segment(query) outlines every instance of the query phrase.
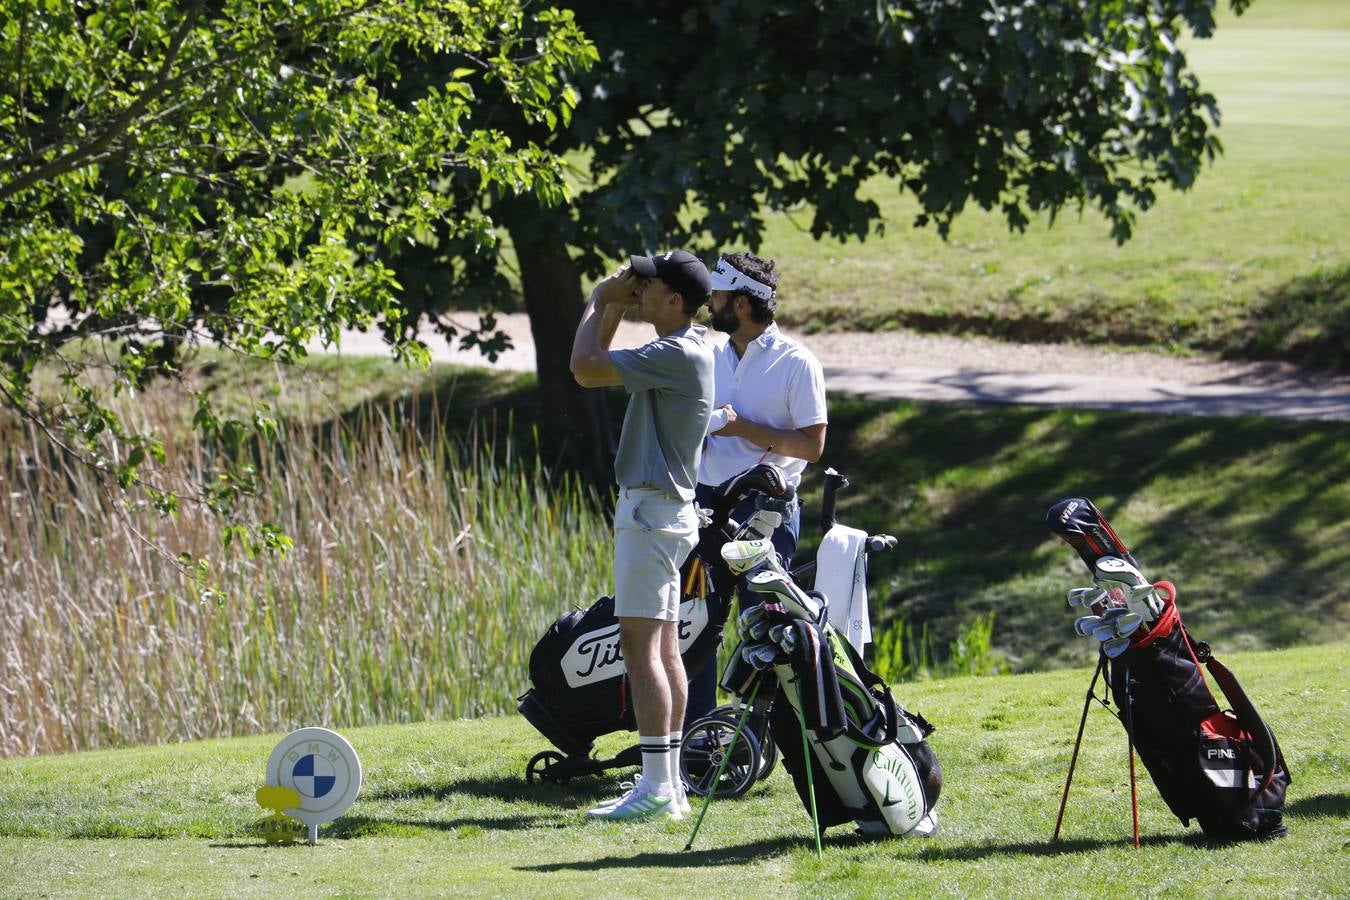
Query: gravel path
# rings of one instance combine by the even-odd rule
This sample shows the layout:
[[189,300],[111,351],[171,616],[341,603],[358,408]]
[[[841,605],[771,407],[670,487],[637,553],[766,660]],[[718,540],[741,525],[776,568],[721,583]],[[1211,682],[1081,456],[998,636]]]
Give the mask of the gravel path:
[[[885,332],[795,335],[821,359],[829,390],[874,397],[906,398],[961,403],[1008,403],[1126,409],[1193,415],[1257,414],[1296,418],[1350,420],[1350,378],[1313,376],[1287,364],[1220,362],[1142,352],[1108,351],[1073,345],[1015,344],[986,340]],[[526,315],[514,314],[498,318],[514,346],[491,365],[478,351],[459,351],[438,338],[426,338],[436,360],[518,371],[533,371],[533,345]],[[377,334],[350,333],[343,338],[342,352],[364,355],[388,352]],[[654,336],[648,325],[624,322],[614,346],[637,346]]]

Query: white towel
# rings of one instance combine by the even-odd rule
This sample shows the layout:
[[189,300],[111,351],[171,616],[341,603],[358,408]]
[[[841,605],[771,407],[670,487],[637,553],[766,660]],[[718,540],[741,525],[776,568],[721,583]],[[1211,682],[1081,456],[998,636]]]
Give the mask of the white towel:
[[815,588],[826,596],[828,603],[828,621],[861,655],[866,644],[872,641],[868,609],[865,544],[867,532],[835,523],[822,540],[816,558]]

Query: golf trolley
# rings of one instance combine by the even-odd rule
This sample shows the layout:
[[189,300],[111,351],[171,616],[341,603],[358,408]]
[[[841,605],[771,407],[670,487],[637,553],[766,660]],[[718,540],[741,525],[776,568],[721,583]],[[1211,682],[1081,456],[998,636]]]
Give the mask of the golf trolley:
[[[619,637],[619,627],[612,597],[603,597],[586,609],[577,609],[557,619],[531,652],[529,666],[532,687],[520,697],[519,712],[557,748],[537,753],[526,766],[527,783],[558,782],[641,764],[640,747],[632,746],[607,759],[594,755],[595,739],[612,732],[636,729]],[[731,540],[760,537],[759,529],[776,527],[793,495],[780,468],[764,463],[737,475],[715,489],[711,508],[702,519],[697,544],[681,571],[680,650],[686,669],[694,672],[715,656],[735,587],[735,580],[721,560],[720,547]],[[730,520],[730,513],[744,498],[755,497],[756,514],[743,524]]]
[[[532,651],[529,664],[532,687],[520,697],[519,712],[557,748],[540,751],[527,762],[526,783],[559,782],[641,764],[640,747],[633,745],[608,758],[594,755],[595,739],[618,730],[636,730],[611,597],[604,597],[585,610],[576,610],[557,619]],[[762,463],[717,486],[707,523],[700,528],[699,541],[681,572],[681,655],[687,671],[697,671],[715,656],[733,599],[747,587],[725,562],[721,549],[732,542],[766,541],[787,513],[793,493],[779,467]],[[718,795],[737,796],[772,771],[778,755],[768,727],[768,701],[749,710],[748,725],[733,748],[737,708],[721,705],[686,728],[678,771],[692,794],[705,795],[715,782]],[[835,494],[849,482],[831,469],[825,476],[821,521],[824,532],[834,525]],[[754,511],[741,523],[730,518],[731,511],[746,497],[754,500]],[[869,552],[894,547],[894,537],[879,535],[866,538]],[[793,579],[811,578],[817,566],[813,560],[793,570]]]

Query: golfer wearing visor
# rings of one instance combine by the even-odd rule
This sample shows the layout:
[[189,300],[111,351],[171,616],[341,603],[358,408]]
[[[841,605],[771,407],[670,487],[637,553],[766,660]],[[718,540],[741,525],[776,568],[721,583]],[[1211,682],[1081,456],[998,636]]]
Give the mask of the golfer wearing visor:
[[[780,466],[794,490],[799,487],[805,465],[820,460],[826,438],[827,412],[822,368],[817,358],[800,343],[781,334],[776,323],[778,274],[774,262],[745,251],[723,255],[711,272],[711,327],[729,335],[729,340],[714,349],[714,409],[698,472],[697,503],[710,507],[713,487],[762,461]],[[686,724],[708,713],[715,705],[717,673],[715,659],[700,672],[691,674]],[[800,532],[800,504],[796,500],[771,539],[786,568],[794,556]],[[753,511],[753,500],[746,500],[732,512],[732,518],[743,522]]]

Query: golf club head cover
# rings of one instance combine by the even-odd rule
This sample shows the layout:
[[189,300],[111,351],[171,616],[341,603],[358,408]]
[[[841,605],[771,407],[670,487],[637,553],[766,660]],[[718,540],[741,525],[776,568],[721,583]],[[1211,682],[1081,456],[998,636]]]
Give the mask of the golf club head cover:
[[776,498],[791,499],[794,492],[789,485],[782,469],[774,464],[761,463],[732,477],[716,487],[713,492],[712,507],[713,522],[719,527],[723,526],[738,502],[750,492],[756,490]]
[[1090,572],[1095,573],[1095,564],[1098,559],[1109,556],[1119,557],[1137,568],[1138,563],[1114,531],[1109,523],[1088,498],[1072,497],[1060,501],[1051,507],[1047,514],[1046,523],[1050,530],[1075,549]]
[[789,664],[795,680],[799,683],[801,712],[805,728],[821,740],[827,740],[843,733],[847,726],[847,715],[831,651],[821,627],[811,623],[797,619],[788,624],[793,636],[793,648],[789,654]]
[[744,658],[742,644],[735,648],[719,681],[719,685],[723,690],[740,698],[744,698],[750,695],[756,683],[764,673]]

